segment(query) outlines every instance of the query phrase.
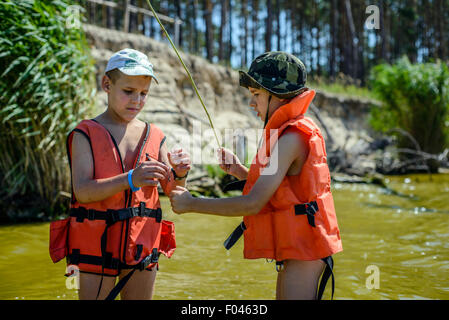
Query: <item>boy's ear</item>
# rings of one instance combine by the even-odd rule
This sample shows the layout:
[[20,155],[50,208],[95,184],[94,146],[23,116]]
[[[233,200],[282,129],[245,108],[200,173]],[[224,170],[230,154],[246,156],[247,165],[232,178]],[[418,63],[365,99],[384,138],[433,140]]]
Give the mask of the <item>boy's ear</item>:
[[102,88],[105,92],[109,93],[111,84],[111,79],[106,75],[104,75],[102,79]]

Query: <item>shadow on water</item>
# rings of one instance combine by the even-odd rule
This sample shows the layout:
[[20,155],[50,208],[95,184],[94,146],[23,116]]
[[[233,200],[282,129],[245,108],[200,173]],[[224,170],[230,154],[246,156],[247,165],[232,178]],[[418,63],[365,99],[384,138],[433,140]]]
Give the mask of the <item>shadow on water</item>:
[[[386,179],[387,188],[377,185],[334,182],[332,186],[344,251],[334,256],[336,281],[335,299],[447,299],[449,295],[449,224],[448,214],[449,192],[449,175],[434,175],[432,182],[424,174],[405,177],[390,177]],[[268,263],[264,260],[246,260],[242,258],[243,240],[239,241],[229,252],[224,249],[223,242],[242,218],[226,218],[194,214],[176,215],[171,212],[168,199],[162,196],[161,202],[166,219],[174,221],[176,225],[176,238],[178,248],[171,259],[161,258],[154,299],[273,299],[275,295],[276,272],[274,263]],[[64,262],[52,264],[48,251],[48,223],[27,224],[0,226],[0,299],[77,299],[77,293],[69,279],[63,276],[66,271]],[[329,299],[331,288],[327,288],[323,298]]]

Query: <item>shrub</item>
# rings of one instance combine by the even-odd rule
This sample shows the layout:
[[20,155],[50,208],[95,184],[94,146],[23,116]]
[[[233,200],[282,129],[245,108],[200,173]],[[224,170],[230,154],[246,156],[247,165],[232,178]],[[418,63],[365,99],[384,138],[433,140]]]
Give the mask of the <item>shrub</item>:
[[[419,64],[411,64],[405,56],[393,65],[382,64],[374,68],[369,79],[375,93],[383,102],[381,107],[372,109],[370,122],[374,129],[384,132],[396,133],[399,147],[405,148],[416,149],[416,141],[422,151],[432,154],[439,154],[448,146],[449,136],[448,122],[449,118],[449,67],[442,62]],[[427,162],[431,169],[435,171],[436,162]]]
[[[93,61],[89,54],[86,40],[82,30],[66,27],[68,0],[45,1],[21,0],[7,0],[0,3],[0,14],[2,18],[2,28],[0,32],[0,133],[0,160],[0,203],[3,214],[7,209],[10,216],[16,214],[15,210],[19,210],[15,204],[17,200],[33,211],[30,215],[52,214],[61,209],[61,192],[70,190],[70,181],[65,154],[65,139],[68,132],[77,124],[91,104],[94,91],[94,72]],[[41,204],[43,208],[35,208]]]

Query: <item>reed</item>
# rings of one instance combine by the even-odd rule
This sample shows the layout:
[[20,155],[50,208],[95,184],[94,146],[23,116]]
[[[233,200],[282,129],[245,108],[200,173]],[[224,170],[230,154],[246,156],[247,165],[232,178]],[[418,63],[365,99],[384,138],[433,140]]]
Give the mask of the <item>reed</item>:
[[[0,205],[11,218],[19,208],[29,209],[30,215],[41,214],[52,216],[61,205],[63,195],[70,191],[70,173],[68,169],[65,150],[65,141],[67,133],[74,128],[92,104],[95,87],[94,77],[95,73],[93,60],[89,54],[87,43],[82,29],[68,28],[66,22],[69,18],[67,8],[71,2],[64,0],[43,1],[23,0],[7,0],[0,3],[0,16],[2,16],[2,27],[0,34],[0,152]],[[41,208],[29,208],[37,203],[43,204]],[[16,205],[22,198],[24,203]]]

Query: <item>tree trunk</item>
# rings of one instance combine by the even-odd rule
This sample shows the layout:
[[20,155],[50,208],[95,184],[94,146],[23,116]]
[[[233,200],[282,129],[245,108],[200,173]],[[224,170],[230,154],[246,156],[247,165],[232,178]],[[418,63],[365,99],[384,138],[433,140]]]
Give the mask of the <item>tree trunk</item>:
[[232,55],[233,50],[232,37],[233,29],[232,27],[233,23],[232,4],[232,0],[229,0],[228,6],[229,8],[229,32],[228,51],[228,60],[230,65],[231,65]]
[[196,22],[198,14],[198,4],[197,0],[192,0],[193,10],[193,26],[194,36],[193,34],[194,42],[194,51],[197,55],[199,52],[199,39],[198,30],[196,24]]
[[347,19],[349,27],[350,34],[351,36],[352,62],[350,66],[350,74],[353,79],[356,79],[358,70],[358,62],[359,64],[358,57],[358,40],[355,28],[355,26],[352,13],[351,4],[350,0],[345,0],[345,6]]
[[[181,1],[179,0],[175,0],[175,6],[176,14],[177,18],[181,19],[182,14],[181,5]],[[178,42],[179,47],[182,48],[183,46],[183,27],[181,24],[177,27],[179,27]]]
[[281,51],[281,41],[280,22],[280,0],[275,0],[275,6],[276,24],[276,28],[277,46],[277,50],[280,51]]
[[203,1],[204,9],[204,17],[206,29],[205,38],[206,36],[206,49],[207,59],[212,62],[213,56],[213,34],[212,15],[212,11],[213,7],[212,0],[205,0]]
[[108,7],[106,8],[107,18],[107,28],[115,28],[115,24],[114,9],[110,7]]
[[253,0],[252,3],[252,51],[252,59],[253,61],[256,57],[256,47],[257,39],[258,21],[258,17],[259,5],[258,0]]
[[338,24],[338,19],[337,0],[332,0],[331,5],[330,21],[331,27],[331,47],[330,54],[329,69],[329,73],[331,80],[335,80],[336,70],[336,50],[337,38],[338,30],[337,32]]
[[271,51],[272,49],[271,39],[272,37],[272,0],[267,0],[267,14],[266,23],[265,46],[265,50],[267,51]]
[[444,11],[443,0],[436,0],[435,6],[438,13],[437,25],[436,26],[438,37],[437,36],[438,41],[437,56],[440,60],[445,58],[445,51],[447,50],[445,41],[443,17],[446,12]]
[[226,25],[227,13],[227,0],[220,0],[221,10],[221,22],[219,30],[219,35],[218,46],[219,44],[218,53],[218,58],[221,62],[224,58],[224,30]]
[[320,34],[320,20],[319,5],[318,3],[314,1],[315,18],[316,36],[316,53],[317,51],[316,58],[316,71],[318,76],[321,76],[321,65],[320,61],[321,55]]
[[248,25],[247,21],[248,19],[247,0],[242,0],[241,9],[242,27],[243,31],[244,31],[242,36],[241,37],[241,46],[243,53],[242,51],[241,60],[241,67],[245,67],[247,63],[248,47],[247,43],[248,41]]

